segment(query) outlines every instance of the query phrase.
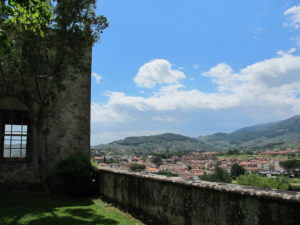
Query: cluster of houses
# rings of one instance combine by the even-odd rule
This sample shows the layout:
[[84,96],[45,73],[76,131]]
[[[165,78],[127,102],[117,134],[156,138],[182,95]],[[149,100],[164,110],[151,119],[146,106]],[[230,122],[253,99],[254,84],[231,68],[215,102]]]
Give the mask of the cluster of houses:
[[98,164],[101,167],[111,168],[123,170],[130,170],[130,164],[135,163],[145,165],[146,169],[142,173],[157,173],[160,171],[167,171],[176,174],[181,177],[189,179],[212,173],[215,167],[218,166],[230,172],[231,168],[233,164],[238,164],[244,168],[249,173],[258,173],[267,176],[278,175],[285,172],[279,163],[281,161],[285,159],[282,157],[273,157],[277,156],[300,155],[300,151],[296,150],[288,150],[286,151],[268,151],[259,153],[259,155],[248,160],[241,158],[237,155],[234,157],[219,157],[217,152],[194,152],[181,157],[177,156],[173,156],[167,159],[161,159],[161,163],[157,164],[153,163],[152,157],[122,156],[98,157],[93,158]]

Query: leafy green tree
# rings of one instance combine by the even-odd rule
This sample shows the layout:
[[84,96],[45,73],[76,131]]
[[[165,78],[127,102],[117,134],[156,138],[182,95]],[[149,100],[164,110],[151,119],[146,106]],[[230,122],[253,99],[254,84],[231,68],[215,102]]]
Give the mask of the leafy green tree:
[[158,168],[162,163],[162,161],[161,157],[157,155],[157,156],[152,157],[151,162],[154,163]]
[[130,163],[130,168],[131,170],[136,172],[140,172],[146,169],[146,166],[143,164],[132,163],[131,165]]
[[236,180],[238,184],[250,186],[266,188],[279,189],[284,190],[288,190],[290,189],[290,185],[287,179],[285,178],[269,178],[263,177],[259,175],[255,174],[248,174],[246,175],[240,175]]
[[31,31],[40,35],[43,36],[43,31],[50,23],[53,16],[53,11],[52,2],[54,1],[48,0],[3,0],[0,2],[1,24],[9,24],[21,30],[26,30]]
[[232,179],[229,173],[225,170],[220,167],[217,166],[212,174],[200,176],[201,181],[202,180],[214,182],[218,182],[231,183],[232,181]]
[[234,150],[228,150],[227,153],[229,155],[239,155],[239,151],[236,149],[232,149]]
[[244,167],[240,166],[240,165],[236,163],[232,165],[231,169],[231,173],[230,173],[232,178],[235,179],[240,175],[244,175],[245,174],[245,170]]
[[106,164],[110,164],[119,163],[119,160],[111,158],[107,159],[105,161]]
[[295,169],[300,169],[300,160],[292,159],[290,160],[288,160],[279,162],[280,166],[287,170],[289,173],[294,172]]

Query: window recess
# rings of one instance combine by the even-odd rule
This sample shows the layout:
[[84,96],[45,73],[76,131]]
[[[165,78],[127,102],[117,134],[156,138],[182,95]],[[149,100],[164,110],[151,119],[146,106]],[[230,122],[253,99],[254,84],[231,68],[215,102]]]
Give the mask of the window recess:
[[29,122],[28,115],[26,111],[19,111],[3,110],[0,111],[1,127],[1,138],[2,140],[0,152],[1,153],[0,157],[4,160],[20,160],[28,158],[28,148],[29,126]]

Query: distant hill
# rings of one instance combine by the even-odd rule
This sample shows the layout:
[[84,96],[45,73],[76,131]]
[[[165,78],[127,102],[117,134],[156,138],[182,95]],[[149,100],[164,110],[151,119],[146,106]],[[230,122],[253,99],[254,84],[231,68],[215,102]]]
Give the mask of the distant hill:
[[197,138],[193,138],[185,136],[178,134],[168,133],[157,135],[148,136],[128,137],[122,140],[112,142],[108,144],[95,146],[93,148],[99,150],[103,152],[114,154],[119,153],[117,154],[148,153],[158,153],[168,151],[205,151],[206,147],[204,143]]
[[300,148],[300,115],[297,115],[288,119],[277,122],[270,123],[243,128],[230,133],[217,133],[197,138],[193,138],[177,134],[167,133],[158,135],[134,137],[128,137],[122,140],[112,142],[108,144],[95,146],[93,148],[97,149],[102,152],[113,154],[154,153],[169,151],[225,151],[229,149],[247,150],[251,151],[277,149],[296,148]]
[[242,150],[264,150],[273,149],[290,148],[294,147],[296,148],[300,148],[300,115],[297,115],[288,119],[277,122],[270,123],[254,126],[244,128],[240,129],[228,134],[226,133],[217,133],[212,135],[204,136],[200,136],[198,139],[207,144],[209,149],[213,149],[217,151],[221,151],[235,148]]

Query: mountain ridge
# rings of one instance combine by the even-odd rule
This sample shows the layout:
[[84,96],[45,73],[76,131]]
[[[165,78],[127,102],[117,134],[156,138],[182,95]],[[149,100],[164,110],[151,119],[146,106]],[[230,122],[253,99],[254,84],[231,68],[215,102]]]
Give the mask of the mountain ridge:
[[176,151],[225,151],[229,149],[235,149],[249,151],[254,151],[274,149],[295,148],[300,148],[300,115],[296,115],[284,120],[251,126],[241,128],[230,133],[224,133],[220,132],[195,138],[179,134],[167,133],[157,135],[128,137],[103,145],[94,146],[95,149],[115,153],[133,153],[140,152],[144,153],[153,152]]

